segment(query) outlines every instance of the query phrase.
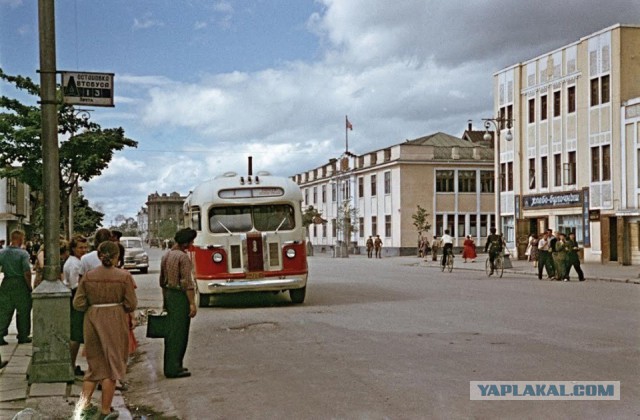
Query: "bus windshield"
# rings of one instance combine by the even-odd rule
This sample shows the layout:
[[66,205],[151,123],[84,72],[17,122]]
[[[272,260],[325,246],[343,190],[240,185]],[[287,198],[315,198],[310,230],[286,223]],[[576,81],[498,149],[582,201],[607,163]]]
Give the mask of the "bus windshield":
[[214,207],[209,210],[209,228],[212,233],[241,233],[248,232],[254,229],[258,231],[274,231],[293,230],[295,226],[294,208],[288,204],[264,204],[266,205],[244,206],[236,206]]

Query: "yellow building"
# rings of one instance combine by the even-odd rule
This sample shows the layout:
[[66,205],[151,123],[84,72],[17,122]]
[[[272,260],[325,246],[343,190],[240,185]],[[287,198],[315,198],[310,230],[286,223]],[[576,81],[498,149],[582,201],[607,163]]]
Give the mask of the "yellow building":
[[615,25],[584,37],[573,43],[501,70],[494,75],[494,106],[496,115],[514,119],[514,141],[501,143],[500,164],[506,179],[501,197],[502,222],[510,247],[520,255],[524,252],[528,234],[549,229],[566,232],[574,231],[583,248],[586,261],[617,262],[624,264],[640,264],[640,139],[639,135],[640,115],[640,25]]
[[[309,235],[315,250],[329,252],[340,240],[359,252],[363,252],[367,237],[379,235],[383,242],[383,255],[415,255],[418,241],[418,234],[412,217],[420,206],[427,211],[431,229],[423,235],[430,241],[435,233],[440,236],[448,228],[456,240],[453,246],[461,246],[465,236],[470,235],[476,239],[476,244],[482,243],[494,221],[494,151],[491,143],[469,141],[443,133],[430,135],[359,155],[348,153],[339,159],[333,159],[327,164],[292,177],[303,191],[303,209],[313,206],[327,223],[311,224]],[[347,238],[342,232],[338,210],[346,205],[352,210],[352,223],[357,227]]]

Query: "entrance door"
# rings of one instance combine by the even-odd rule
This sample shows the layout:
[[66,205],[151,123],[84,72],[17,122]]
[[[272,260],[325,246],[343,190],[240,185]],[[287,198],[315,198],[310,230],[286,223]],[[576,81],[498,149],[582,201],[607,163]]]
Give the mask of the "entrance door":
[[617,217],[609,217],[609,247],[610,251],[609,256],[609,261],[618,261],[617,250],[618,241],[617,238]]

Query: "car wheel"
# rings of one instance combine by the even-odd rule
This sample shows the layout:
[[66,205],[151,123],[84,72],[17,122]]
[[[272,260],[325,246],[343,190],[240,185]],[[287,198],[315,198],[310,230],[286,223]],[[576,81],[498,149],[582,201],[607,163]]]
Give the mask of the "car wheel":
[[301,304],[304,302],[306,294],[306,285],[305,287],[298,289],[290,289],[289,292],[291,301],[295,304]]
[[208,307],[210,303],[210,296],[212,295],[206,294],[202,294],[200,293],[198,294],[199,298],[199,307]]
[[148,267],[144,267],[146,268],[141,268],[140,271],[141,274],[147,274],[148,272]]

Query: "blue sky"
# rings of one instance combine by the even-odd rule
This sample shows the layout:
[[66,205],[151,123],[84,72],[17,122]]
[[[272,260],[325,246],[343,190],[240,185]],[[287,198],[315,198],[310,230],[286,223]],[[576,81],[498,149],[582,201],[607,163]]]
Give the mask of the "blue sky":
[[[460,136],[470,119],[479,127],[481,118],[492,115],[492,74],[502,68],[540,55],[616,23],[640,24],[640,3],[636,0],[580,0],[527,2],[518,0],[402,0],[394,3],[387,0],[60,0],[56,2],[57,69],[115,73],[115,108],[94,108],[91,118],[106,128],[122,126],[129,137],[138,141],[140,147],[118,153],[109,169],[82,187],[92,206],[105,212],[107,226],[120,215],[133,217],[144,204],[150,192],[186,194],[197,183],[227,171],[245,172],[247,156],[254,156],[254,169],[287,176],[319,166],[344,151],[344,117],[348,114],[354,128],[349,134],[349,149],[355,153],[363,153],[439,131]],[[0,0],[0,66],[7,73],[39,78],[37,0]],[[13,97],[14,91],[0,84],[0,93]]]

